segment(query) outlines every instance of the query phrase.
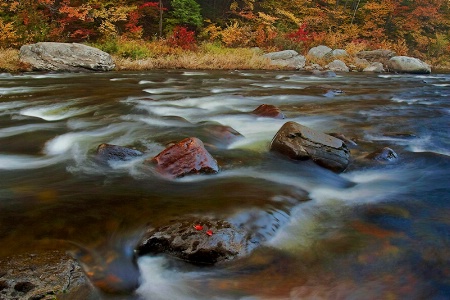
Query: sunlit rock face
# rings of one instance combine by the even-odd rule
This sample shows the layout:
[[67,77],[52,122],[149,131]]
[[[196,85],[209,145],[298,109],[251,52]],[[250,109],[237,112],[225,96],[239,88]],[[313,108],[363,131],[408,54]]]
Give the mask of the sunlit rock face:
[[110,71],[114,69],[115,65],[111,56],[107,53],[96,48],[76,43],[66,43],[44,42],[21,46],[20,53],[20,58],[21,62],[31,66],[32,70],[43,71],[67,71],[71,72],[94,71]]
[[431,73],[431,67],[427,64],[419,59],[411,57],[403,56],[393,56],[388,62],[388,67],[390,71],[402,73],[423,74],[427,74]]
[[191,174],[213,174],[219,172],[219,167],[217,162],[205,148],[203,142],[197,138],[191,137],[183,140],[167,148],[150,160],[146,161],[156,164],[156,171],[162,175],[171,178],[176,178],[185,176]]
[[310,159],[321,166],[336,172],[341,172],[345,170],[349,164],[350,152],[345,143],[341,140],[330,135],[325,134],[294,122],[287,122],[282,126],[273,139],[270,147],[271,151],[275,151],[295,160],[306,160]]

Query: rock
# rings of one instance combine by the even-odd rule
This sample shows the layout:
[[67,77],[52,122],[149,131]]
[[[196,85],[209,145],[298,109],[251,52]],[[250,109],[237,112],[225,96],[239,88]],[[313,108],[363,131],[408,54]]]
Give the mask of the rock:
[[380,62],[384,65],[386,65],[387,61],[393,57],[396,56],[396,53],[390,50],[378,49],[379,50],[366,51],[362,51],[356,54],[357,58],[364,59],[370,62]]
[[334,60],[325,67],[329,69],[330,70],[336,72],[349,72],[349,68],[347,66],[343,61],[339,60]]
[[322,59],[323,58],[329,53],[333,51],[334,50],[324,45],[321,45],[314,47],[309,50],[308,55],[309,57],[314,58]]
[[215,146],[222,147],[227,147],[232,143],[244,137],[243,135],[231,127],[214,122],[201,122],[202,131],[205,133],[208,140],[212,141]]
[[341,140],[326,134],[319,132],[294,122],[286,122],[276,134],[271,143],[270,150],[280,153],[292,159],[299,160],[306,160],[310,159],[319,165],[335,172],[341,172],[345,170],[349,164],[350,152],[345,143]]
[[336,74],[336,73],[330,70],[324,71],[317,70],[313,70],[312,73],[315,76],[330,78],[338,76]]
[[305,66],[306,60],[304,56],[298,54],[296,51],[292,50],[285,50],[283,51],[275,52],[264,54],[263,56],[268,58],[271,60],[271,64],[274,65],[278,66],[291,68],[296,69],[303,69]]
[[162,175],[173,178],[182,177],[191,174],[207,174],[216,173],[220,170],[216,161],[204,147],[203,142],[197,138],[191,137],[183,140],[167,148],[149,161],[155,163],[156,163],[156,170]]
[[203,219],[191,219],[178,221],[173,224],[147,231],[139,243],[136,249],[136,255],[141,256],[147,254],[168,254],[177,258],[197,264],[215,264],[219,262],[230,260],[236,257],[241,256],[247,253],[250,241],[246,232],[237,228],[226,221]]
[[279,119],[285,119],[285,116],[278,107],[277,107],[273,105],[263,104],[259,106],[251,113],[261,117],[267,117]]
[[357,148],[357,143],[350,139],[345,136],[344,134],[340,133],[329,133],[329,135],[339,139],[343,141],[349,149]]
[[70,256],[60,251],[52,251],[35,254],[19,254],[6,258],[0,259],[0,271],[3,275],[0,284],[0,299],[40,299],[45,300],[56,299],[72,293],[79,295],[79,291],[84,289],[91,298],[87,297],[83,299],[95,299],[96,292],[83,272],[79,264]]
[[110,55],[96,48],[80,44],[74,43],[41,42],[35,44],[25,45],[20,48],[20,60],[22,63],[29,64],[33,70],[44,71],[109,71],[114,69],[115,65]]
[[332,57],[338,58],[336,57],[343,57],[348,56],[348,52],[347,54],[346,50],[340,49],[335,49],[330,53]]
[[97,151],[97,159],[104,161],[109,161],[111,160],[116,161],[125,161],[144,155],[141,151],[121,146],[114,145],[103,143],[98,146]]
[[388,67],[390,71],[402,73],[423,74],[427,74],[431,73],[431,67],[424,62],[416,58],[404,56],[393,56],[388,62]]
[[374,62],[370,64],[371,65],[363,69],[363,72],[368,72],[381,73],[385,72],[384,68],[382,63],[378,62]]
[[323,70],[323,67],[318,64],[314,63],[310,65],[305,67],[304,69],[308,71],[318,70],[321,71]]
[[398,158],[398,156],[396,152],[392,149],[388,147],[385,147],[381,149],[367,155],[366,158],[378,161],[385,162],[393,162],[397,160]]

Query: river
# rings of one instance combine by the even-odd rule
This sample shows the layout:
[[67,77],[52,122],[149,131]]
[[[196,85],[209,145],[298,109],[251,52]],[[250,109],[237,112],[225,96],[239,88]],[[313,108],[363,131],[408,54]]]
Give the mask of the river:
[[[89,74],[0,74],[0,257],[37,249],[68,248],[76,244],[96,252],[101,256],[111,252],[128,253],[143,230],[187,216],[211,217],[255,223],[268,240],[249,255],[230,262],[208,267],[193,266],[166,256],[143,256],[137,261],[140,272],[139,288],[120,299],[238,299],[242,300],[273,299],[449,299],[450,292],[450,74],[412,75],[351,73],[330,77],[322,77],[300,72],[246,71],[170,71],[93,73]],[[351,150],[351,163],[345,172],[337,175],[310,162],[294,162],[269,152],[270,140],[286,121],[293,121],[323,132],[341,132],[359,145]],[[221,170],[217,175],[195,175],[173,180],[160,177],[142,160],[157,155],[167,144],[192,136],[199,137],[219,163]],[[144,151],[144,157],[101,165],[94,159],[96,149],[101,142],[131,147]],[[261,104],[271,104],[279,107],[286,116],[285,120],[257,117],[249,113]],[[364,158],[367,154],[386,146],[392,148],[400,157],[391,163],[374,162]],[[217,123],[231,127],[244,136],[229,143],[219,139],[208,128]]]

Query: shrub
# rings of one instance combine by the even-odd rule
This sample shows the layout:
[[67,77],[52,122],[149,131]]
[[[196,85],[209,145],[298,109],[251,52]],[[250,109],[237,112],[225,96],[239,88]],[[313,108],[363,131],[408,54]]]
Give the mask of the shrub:
[[167,40],[168,44],[175,47],[179,47],[186,50],[192,50],[196,48],[196,45],[195,32],[189,30],[185,27],[180,26],[176,26],[173,31],[172,35]]

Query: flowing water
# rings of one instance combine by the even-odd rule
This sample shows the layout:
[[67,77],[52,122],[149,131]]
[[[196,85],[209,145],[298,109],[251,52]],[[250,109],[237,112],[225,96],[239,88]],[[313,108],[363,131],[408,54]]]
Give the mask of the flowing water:
[[[247,224],[268,240],[246,257],[212,267],[193,266],[165,256],[142,257],[137,262],[140,273],[139,287],[120,299],[449,299],[450,291],[450,74],[414,75],[345,74],[330,78],[318,77],[299,72],[229,71],[154,71],[134,73],[70,74],[0,74],[0,257],[43,249],[72,249],[76,245],[95,252],[100,259],[108,260],[110,253],[121,256],[123,263],[115,266],[114,272],[128,273],[127,262],[136,240],[145,228],[159,226],[186,216],[212,217]],[[269,152],[270,141],[278,130],[288,119],[323,132],[339,132],[357,142],[358,147],[351,149],[352,161],[345,173],[337,174],[307,162],[294,162]],[[144,160],[157,154],[168,144],[190,136],[198,136],[222,167],[218,175],[197,175],[171,180],[159,176]],[[135,148],[144,152],[144,156],[132,160],[100,164],[95,158],[96,147],[103,142]],[[261,104],[275,104],[286,114],[286,120],[257,117],[249,113]],[[392,163],[373,162],[364,158],[368,153],[387,146],[395,150],[400,158]],[[232,141],[221,140],[211,129],[217,123],[231,127],[244,136]]]

